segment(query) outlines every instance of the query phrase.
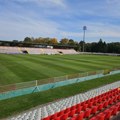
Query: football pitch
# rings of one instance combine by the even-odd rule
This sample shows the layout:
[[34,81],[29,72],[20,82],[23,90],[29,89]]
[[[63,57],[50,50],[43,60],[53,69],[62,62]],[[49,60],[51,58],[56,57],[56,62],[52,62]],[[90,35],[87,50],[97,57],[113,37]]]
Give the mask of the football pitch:
[[120,57],[116,56],[111,56],[93,55],[16,55],[0,54],[0,85],[12,84],[14,83],[25,82],[29,81],[46,79],[48,78],[61,76],[78,73],[83,73],[83,72],[99,70],[107,69],[111,68],[120,67]]

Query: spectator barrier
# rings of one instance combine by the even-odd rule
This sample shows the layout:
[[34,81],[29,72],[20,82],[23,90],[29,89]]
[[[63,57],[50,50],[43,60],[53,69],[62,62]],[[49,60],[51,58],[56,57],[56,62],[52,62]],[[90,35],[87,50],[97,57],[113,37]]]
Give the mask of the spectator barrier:
[[102,77],[114,74],[120,73],[120,69],[118,68],[114,68],[116,69],[111,69],[111,70],[109,69],[105,70],[93,71],[82,73],[75,74],[62,76],[61,77],[57,77],[46,79],[32,81],[19,83],[9,85],[1,86],[0,87],[0,100],[2,100],[14,97],[23,95],[27,94],[31,94],[31,93],[43,91],[58,87],[67,85],[71,84],[85,81],[93,79]]

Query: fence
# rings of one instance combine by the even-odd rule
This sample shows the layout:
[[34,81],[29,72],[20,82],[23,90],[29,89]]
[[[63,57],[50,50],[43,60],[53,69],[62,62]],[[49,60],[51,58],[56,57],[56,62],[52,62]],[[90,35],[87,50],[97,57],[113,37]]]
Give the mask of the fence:
[[46,79],[32,81],[19,83],[13,84],[8,85],[0,86],[0,93],[4,93],[5,92],[17,90],[27,88],[33,87],[46,84],[53,83],[54,83],[67,80],[72,79],[85,77],[93,75],[103,74],[105,74],[103,75],[108,74],[112,71],[120,70],[120,68],[114,68],[110,69],[96,71],[92,71],[83,73],[79,73],[75,74],[67,75],[59,77],[57,77]]

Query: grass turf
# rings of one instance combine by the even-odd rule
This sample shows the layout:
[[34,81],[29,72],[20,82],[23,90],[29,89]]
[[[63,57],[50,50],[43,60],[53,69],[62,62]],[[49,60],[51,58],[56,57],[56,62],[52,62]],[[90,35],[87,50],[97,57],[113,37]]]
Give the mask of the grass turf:
[[115,74],[117,75],[113,75],[101,78],[95,79],[92,80],[79,83],[70,85],[57,88],[42,92],[35,93],[18,97],[5,100],[0,101],[0,119],[23,111],[36,106],[42,104],[50,102],[58,99],[63,98],[74,95],[79,93],[84,92],[93,88],[96,88],[100,86],[108,84],[113,82],[118,81],[120,80],[120,74]]
[[120,57],[114,56],[108,56],[90,55],[14,55],[0,54],[0,86],[3,85],[29,81],[38,80],[44,79],[52,77],[61,76],[69,74],[80,73],[90,71],[98,70],[116,67],[120,66]]

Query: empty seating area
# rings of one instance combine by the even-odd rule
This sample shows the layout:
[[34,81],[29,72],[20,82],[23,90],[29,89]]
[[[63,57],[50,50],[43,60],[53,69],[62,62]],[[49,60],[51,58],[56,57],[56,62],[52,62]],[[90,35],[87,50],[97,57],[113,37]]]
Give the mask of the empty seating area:
[[[42,54],[43,53],[41,49],[39,48],[26,48],[26,49],[29,55],[30,54]],[[21,47],[21,49],[22,49],[22,48]]]
[[56,49],[44,48],[42,49],[44,54],[52,55],[53,54],[59,54],[57,50]]
[[32,54],[49,54],[47,55],[56,54],[78,54],[78,52],[77,52],[73,49],[57,49],[43,48],[35,48],[21,47],[14,47],[4,46],[0,46],[0,53],[11,54],[27,54],[25,53]]
[[57,52],[64,54],[78,54],[78,52],[77,52],[73,49],[56,49]]
[[20,47],[10,47],[4,46],[0,46],[0,53],[11,54],[21,54],[23,52],[18,48]]
[[102,87],[85,92],[68,98],[56,101],[57,102],[50,103],[46,105],[40,106],[35,109],[25,112],[24,113],[14,117],[8,119],[11,120],[110,120],[110,119],[112,120],[116,115],[120,113],[120,88],[119,90],[120,85],[120,81],[113,83]]
[[111,118],[111,117],[115,115],[119,112],[120,112],[120,91],[117,87],[116,89],[111,90],[100,95],[94,97],[82,102],[67,108],[59,112],[57,112],[54,114],[42,119],[43,120],[82,120],[86,118],[86,119],[95,120],[107,120]]

